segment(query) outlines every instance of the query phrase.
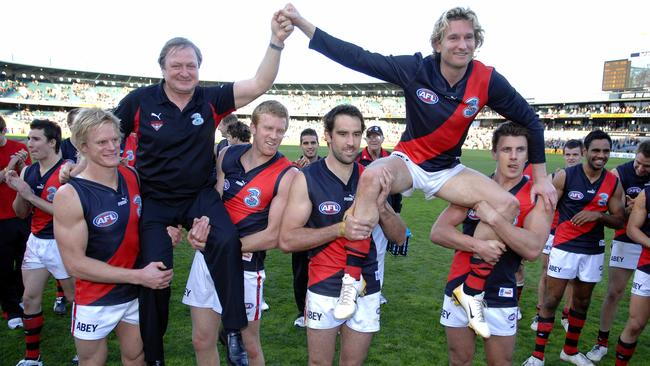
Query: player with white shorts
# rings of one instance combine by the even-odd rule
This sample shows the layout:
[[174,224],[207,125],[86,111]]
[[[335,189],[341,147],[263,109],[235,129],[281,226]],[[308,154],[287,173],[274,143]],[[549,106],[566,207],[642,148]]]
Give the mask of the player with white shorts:
[[616,351],[616,365],[627,366],[634,353],[638,339],[650,319],[650,220],[647,216],[650,212],[650,201],[648,197],[650,193],[650,188],[645,187],[635,199],[634,205],[628,220],[626,232],[629,238],[643,247],[642,253],[639,259],[632,286],[629,308],[629,317],[625,327],[618,340]]
[[[334,359],[338,333],[340,332],[341,349],[339,363],[349,365],[360,365],[364,362],[374,333],[380,329],[380,283],[378,274],[377,251],[372,240],[368,254],[352,264],[361,269],[360,280],[343,273],[348,263],[344,242],[346,237],[356,239],[369,238],[375,226],[354,220],[343,221],[345,212],[352,206],[363,166],[355,162],[364,129],[363,115],[356,107],[349,105],[338,105],[324,116],[324,134],[329,151],[325,158],[312,163],[299,172],[292,185],[280,232],[280,248],[287,252],[310,250],[309,279],[305,311],[309,360],[309,364],[331,364]],[[389,241],[402,242],[406,239],[406,226],[387,202],[380,209],[380,225]],[[382,181],[382,193],[378,199],[386,202],[392,177],[387,171]],[[336,310],[342,301],[352,305],[352,313],[347,317],[340,317]]]
[[154,288],[167,288],[172,278],[172,270],[166,270],[162,262],[151,263],[142,269],[135,269],[140,249],[139,224],[142,203],[137,175],[134,170],[120,164],[120,133],[118,119],[109,112],[92,108],[80,110],[72,127],[72,140],[81,155],[86,161],[86,166],[65,185],[61,187],[54,200],[54,230],[66,268],[76,276],[76,291],[74,295],[71,330],[81,365],[105,365],[108,353],[107,337],[115,329],[120,345],[122,365],[144,365],[143,343],[140,336],[139,321],[138,285]]
[[[447,339],[450,365],[471,365],[474,359],[476,335],[466,309],[460,306],[455,289],[470,276],[472,263],[476,263],[476,254],[494,267],[485,280],[485,290],[483,300],[486,304],[481,314],[474,314],[485,318],[481,321],[487,325],[490,337],[483,337],[487,364],[511,364],[514,351],[518,316],[517,273],[523,259],[534,260],[540,253],[551,226],[551,214],[545,210],[541,200],[531,201],[532,182],[523,173],[528,156],[528,131],[513,123],[504,123],[495,130],[492,141],[493,156],[497,163],[496,171],[492,179],[503,189],[508,191],[520,204],[520,212],[514,224],[497,212],[494,208],[484,201],[472,209],[450,204],[440,215],[431,229],[430,238],[434,243],[456,250],[448,276],[440,319],[440,323],[444,326]],[[509,238],[507,245],[494,240],[484,241],[475,238],[474,233],[480,221],[493,228],[499,236]],[[455,228],[462,223],[462,233]]]

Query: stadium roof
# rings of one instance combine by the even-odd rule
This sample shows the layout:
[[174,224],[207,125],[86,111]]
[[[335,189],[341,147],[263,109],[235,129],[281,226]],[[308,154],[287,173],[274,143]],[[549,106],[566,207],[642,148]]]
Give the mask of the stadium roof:
[[[139,87],[160,82],[161,78],[156,78],[128,75],[110,74],[98,72],[80,71],[13,63],[0,60],[0,80],[5,79],[19,80],[23,79],[32,80],[39,80],[56,83],[70,83],[75,82],[94,83],[99,85]],[[392,84],[386,83],[361,83],[345,84],[341,83],[331,84],[304,84],[300,83],[286,84],[279,83],[274,85],[268,93],[291,94],[323,94],[388,95],[399,96],[403,95],[402,89]],[[224,83],[224,81],[201,81],[202,85],[216,85]]]

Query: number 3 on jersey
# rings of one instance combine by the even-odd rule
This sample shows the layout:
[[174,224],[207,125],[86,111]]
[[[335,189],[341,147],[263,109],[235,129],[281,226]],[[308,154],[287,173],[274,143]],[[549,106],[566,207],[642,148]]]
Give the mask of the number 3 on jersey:
[[260,199],[261,191],[259,188],[253,187],[254,188],[250,188],[246,191],[248,191],[249,195],[245,197],[243,201],[247,206],[251,207],[255,207],[259,205],[260,203]]

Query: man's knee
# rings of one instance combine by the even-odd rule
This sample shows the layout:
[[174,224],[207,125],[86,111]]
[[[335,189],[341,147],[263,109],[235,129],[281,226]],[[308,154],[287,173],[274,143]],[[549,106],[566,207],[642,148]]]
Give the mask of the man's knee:
[[626,286],[610,286],[608,289],[607,298],[606,296],[606,301],[611,302],[618,302],[626,292]]
[[201,352],[209,350],[216,347],[216,329],[208,329],[194,328],[192,334],[192,343],[194,348],[196,352]]
[[629,334],[636,339],[638,338],[638,337],[643,331],[647,323],[647,320],[646,322],[642,322],[639,318],[632,316],[629,317],[626,328]]
[[500,213],[507,219],[513,219],[518,214],[520,206],[518,199],[514,196],[508,193],[506,197],[502,200],[500,200],[496,209]]
[[378,195],[381,187],[381,178],[383,175],[381,168],[373,168],[371,167],[364,170],[359,179],[358,187],[363,187],[363,191],[377,195]]
[[126,353],[122,353],[121,358],[121,360],[124,366],[139,366],[144,364],[144,352],[142,349],[138,352]]

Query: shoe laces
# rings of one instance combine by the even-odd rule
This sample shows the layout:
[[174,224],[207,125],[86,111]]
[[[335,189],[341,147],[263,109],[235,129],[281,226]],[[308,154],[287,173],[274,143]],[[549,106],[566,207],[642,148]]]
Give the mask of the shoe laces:
[[346,305],[352,304],[356,300],[357,290],[354,285],[355,284],[343,284],[341,293],[340,298],[340,303]]
[[487,306],[486,302],[482,299],[478,298],[474,296],[470,296],[469,306],[473,308],[474,309],[476,314],[475,316],[478,320],[480,322],[485,322],[483,308]]

